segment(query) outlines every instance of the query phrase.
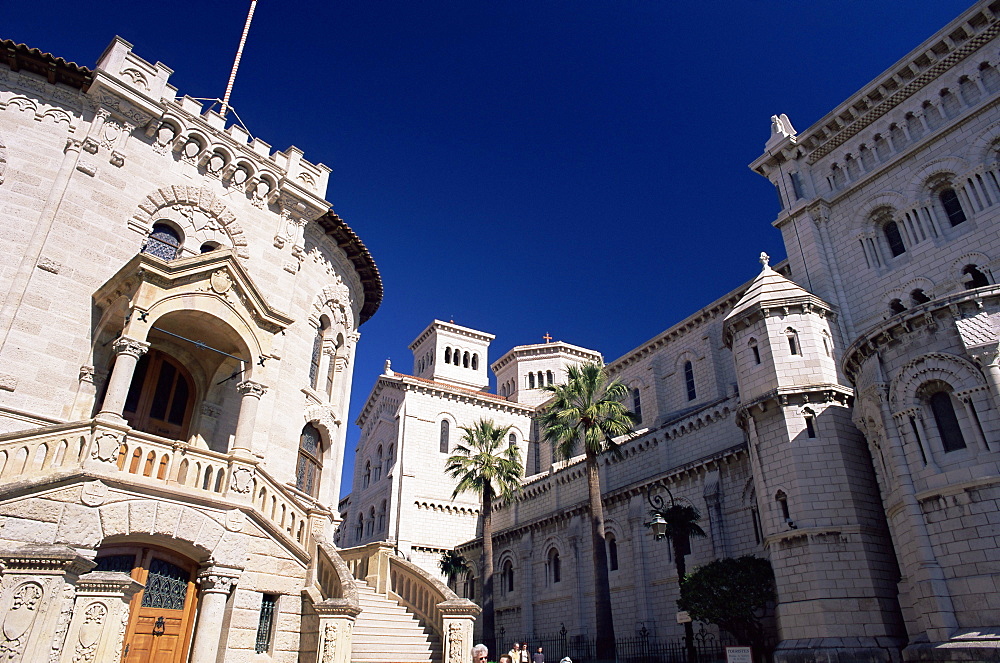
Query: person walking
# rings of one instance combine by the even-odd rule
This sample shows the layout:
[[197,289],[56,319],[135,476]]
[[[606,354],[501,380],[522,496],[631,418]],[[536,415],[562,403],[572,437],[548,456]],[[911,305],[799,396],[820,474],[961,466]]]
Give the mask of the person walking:
[[545,663],[545,659],[543,651],[543,647],[538,647],[536,653],[532,654],[532,658],[531,663]]
[[531,663],[530,659],[530,655],[527,642],[522,642],[520,649],[519,656],[515,663]]

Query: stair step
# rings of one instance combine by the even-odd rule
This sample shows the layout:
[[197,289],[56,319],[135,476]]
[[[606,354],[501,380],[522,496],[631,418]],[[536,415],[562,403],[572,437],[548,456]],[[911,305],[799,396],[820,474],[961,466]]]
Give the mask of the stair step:
[[362,610],[353,628],[351,663],[439,663],[442,659],[441,645],[428,631],[421,626],[417,618],[403,606],[383,595],[377,593],[372,587],[361,581],[355,581]]

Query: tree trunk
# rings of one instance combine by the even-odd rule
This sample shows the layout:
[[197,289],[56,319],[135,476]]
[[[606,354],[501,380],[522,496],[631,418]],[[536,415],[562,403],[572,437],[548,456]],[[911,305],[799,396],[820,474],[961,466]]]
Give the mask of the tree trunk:
[[615,637],[605,538],[604,516],[597,456],[588,450],[586,454],[586,466],[589,496],[592,543],[592,558],[595,582],[596,640],[596,655],[599,660],[615,660]]
[[482,595],[483,639],[492,652],[497,645],[495,638],[495,622],[493,588],[493,577],[494,569],[491,514],[492,516],[492,495],[489,486],[483,491],[482,504],[483,530],[482,532],[483,544]]
[[[680,586],[686,573],[686,564],[684,551],[684,547],[679,536],[676,535],[671,537],[671,541],[677,574],[678,592],[680,592]],[[693,624],[690,620],[683,624],[685,636],[685,646],[687,654],[687,659],[689,663],[694,663],[696,656],[693,637]]]

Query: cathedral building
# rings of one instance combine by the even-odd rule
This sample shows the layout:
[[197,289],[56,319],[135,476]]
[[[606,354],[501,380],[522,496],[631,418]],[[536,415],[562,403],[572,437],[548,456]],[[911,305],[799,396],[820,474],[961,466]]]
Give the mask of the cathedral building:
[[[769,559],[776,575],[775,661],[1000,661],[1000,357],[1000,233],[1000,2],[980,1],[808,128],[798,133],[785,115],[772,116],[770,137],[751,168],[775,187],[782,205],[773,225],[782,233],[788,259],[772,267],[766,254],[756,277],[606,365],[629,389],[629,405],[641,419],[634,436],[622,442],[622,456],[601,461],[611,588],[617,634],[679,637],[676,575],[669,545],[655,541],[645,526],[652,495],[665,495],[698,508],[707,537],[691,541],[688,570],[715,559],[751,554]],[[477,394],[459,396],[453,341],[427,344],[436,322],[414,342],[414,376],[382,375],[364,411],[348,521],[339,533],[342,547],[381,537],[433,573],[438,552],[473,530],[474,501],[446,499],[454,484],[440,478],[447,439],[443,423],[489,418],[516,423],[517,441],[527,449],[522,492],[493,513],[497,631],[529,642],[561,630],[565,638],[586,638],[595,624],[586,485],[582,457],[554,463],[531,418],[545,397],[537,386],[561,379],[564,362],[599,359],[598,353],[560,343],[516,347],[493,365],[497,394],[486,393],[483,376],[461,380]],[[380,499],[417,523],[434,522],[427,532],[358,527]],[[461,591],[472,598],[481,570],[481,541],[473,536],[455,546],[471,564]],[[393,444],[392,462],[382,472],[385,491],[374,496],[365,467]],[[467,349],[483,358],[482,333],[465,330]],[[438,391],[417,406],[416,393]]]

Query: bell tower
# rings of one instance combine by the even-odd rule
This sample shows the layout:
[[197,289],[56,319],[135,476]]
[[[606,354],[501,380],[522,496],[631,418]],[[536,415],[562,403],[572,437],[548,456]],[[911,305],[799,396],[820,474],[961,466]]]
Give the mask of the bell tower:
[[448,383],[481,391],[487,390],[489,386],[488,368],[488,349],[494,335],[435,319],[409,346],[414,355],[413,375],[421,378]]
[[777,614],[781,643],[775,653],[775,661],[817,660],[817,650],[827,650],[838,660],[897,660],[904,633],[897,597],[897,565],[883,513],[867,444],[851,420],[852,389],[844,386],[836,360],[836,349],[830,324],[835,315],[830,305],[770,268],[766,254],[761,254],[762,270],[724,321],[724,340],[734,355],[741,399],[737,420],[747,434],[762,525],[777,584]]

